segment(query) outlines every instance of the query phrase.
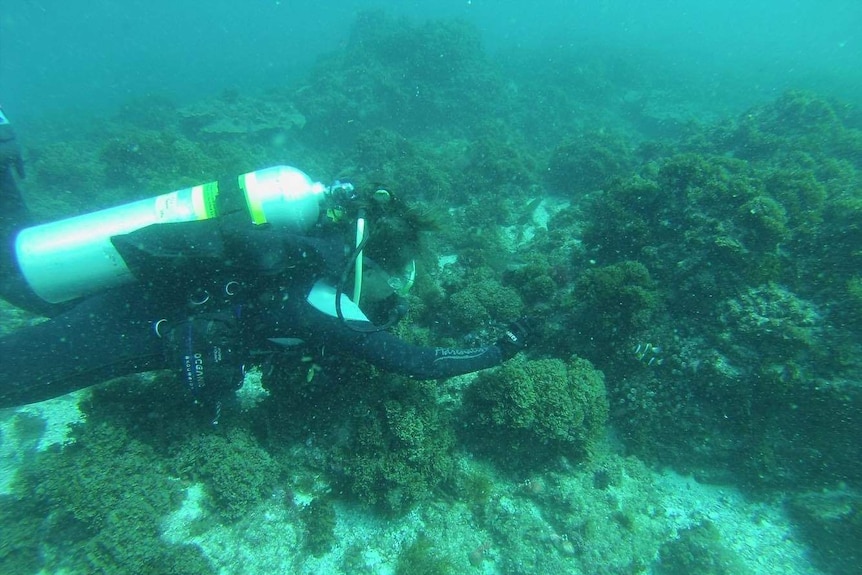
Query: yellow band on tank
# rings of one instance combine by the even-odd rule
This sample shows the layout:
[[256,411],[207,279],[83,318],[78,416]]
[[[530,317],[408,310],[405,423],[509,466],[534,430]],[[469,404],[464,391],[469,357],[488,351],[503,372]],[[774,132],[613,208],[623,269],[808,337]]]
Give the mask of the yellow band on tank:
[[216,198],[218,194],[218,189],[216,181],[191,187],[192,212],[196,220],[203,220],[212,218],[217,216],[216,202]]
[[266,224],[267,220],[263,209],[262,200],[258,195],[254,193],[253,189],[257,181],[254,171],[240,176],[238,182],[244,194],[251,219],[254,224]]
[[201,219],[210,219],[218,216],[217,199],[219,192],[217,180],[201,185],[203,196],[203,209],[204,217]]

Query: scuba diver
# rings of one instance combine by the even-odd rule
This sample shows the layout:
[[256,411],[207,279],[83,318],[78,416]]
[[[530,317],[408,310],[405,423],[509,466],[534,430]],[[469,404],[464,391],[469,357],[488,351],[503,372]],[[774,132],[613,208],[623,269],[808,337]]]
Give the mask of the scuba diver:
[[[321,184],[294,167],[278,166],[55,222],[35,225],[22,199],[17,180],[24,178],[24,163],[11,125],[0,109],[0,295],[15,306],[50,319],[0,335],[0,408],[42,401],[125,374],[175,368],[194,402],[209,409],[216,424],[224,402],[231,401],[242,383],[245,368],[300,346],[325,354],[362,359],[379,368],[420,379],[445,378],[496,366],[524,349],[528,331],[525,319],[512,324],[495,344],[467,349],[410,345],[388,331],[406,312],[405,297],[415,278],[416,266],[409,249],[419,238],[424,216],[383,188],[361,193],[348,183]],[[355,239],[344,241],[346,228]]]

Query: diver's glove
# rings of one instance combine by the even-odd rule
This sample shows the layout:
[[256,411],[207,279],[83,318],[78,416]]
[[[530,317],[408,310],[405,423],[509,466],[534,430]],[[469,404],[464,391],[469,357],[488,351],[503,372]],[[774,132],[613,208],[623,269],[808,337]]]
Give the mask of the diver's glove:
[[529,340],[530,326],[531,322],[528,317],[523,317],[518,320],[510,324],[503,335],[497,340],[496,345],[500,348],[503,361],[509,360],[528,346]]
[[169,360],[178,367],[181,376],[194,400],[215,410],[215,424],[220,412],[222,401],[243,384],[243,352],[239,328],[235,317],[228,313],[200,314],[183,321],[167,325],[157,325],[157,331],[165,340]]
[[24,178],[24,165],[20,148],[16,139],[14,130],[11,124],[0,109],[0,171],[10,167],[14,168],[18,176]]

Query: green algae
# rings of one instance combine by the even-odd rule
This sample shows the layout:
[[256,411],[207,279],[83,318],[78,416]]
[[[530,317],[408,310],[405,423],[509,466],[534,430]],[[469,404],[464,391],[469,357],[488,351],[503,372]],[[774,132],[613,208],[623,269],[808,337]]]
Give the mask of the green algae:
[[496,462],[509,468],[535,464],[563,455],[576,459],[584,458],[603,433],[608,414],[608,407],[603,377],[587,360],[573,357],[567,364],[557,359],[535,360],[514,360],[495,372],[480,375],[466,393],[462,418],[464,429],[463,439],[482,453],[488,454]]

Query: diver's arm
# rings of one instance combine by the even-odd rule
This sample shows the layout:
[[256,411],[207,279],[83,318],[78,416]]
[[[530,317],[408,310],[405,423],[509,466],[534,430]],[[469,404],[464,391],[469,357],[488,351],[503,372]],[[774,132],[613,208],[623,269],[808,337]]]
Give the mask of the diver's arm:
[[327,337],[349,347],[352,353],[380,368],[418,379],[434,379],[451,377],[497,366],[513,357],[527,346],[530,318],[522,318],[509,325],[502,336],[492,345],[470,348],[451,348],[420,346],[410,344],[390,333],[382,331],[368,333],[356,332],[342,322],[340,326],[334,326]]
[[389,332],[360,333],[343,326],[333,329],[328,338],[335,341],[355,355],[384,370],[423,380],[445,378],[465,374],[500,365],[504,359],[501,348],[496,345],[472,348],[450,348],[419,346],[409,344]]
[[496,366],[512,356],[523,347],[523,337],[515,344],[509,344],[505,336],[495,345],[461,349],[412,345],[386,331],[370,331],[374,326],[363,317],[343,295],[345,320],[339,319],[321,305],[321,301],[331,300],[331,294],[322,290],[314,297],[304,300],[300,297],[282,298],[278,307],[259,310],[250,321],[258,339],[274,341],[287,336],[295,336],[316,347],[325,348],[329,354],[348,355],[362,359],[382,369],[419,379],[433,379],[451,377]]

